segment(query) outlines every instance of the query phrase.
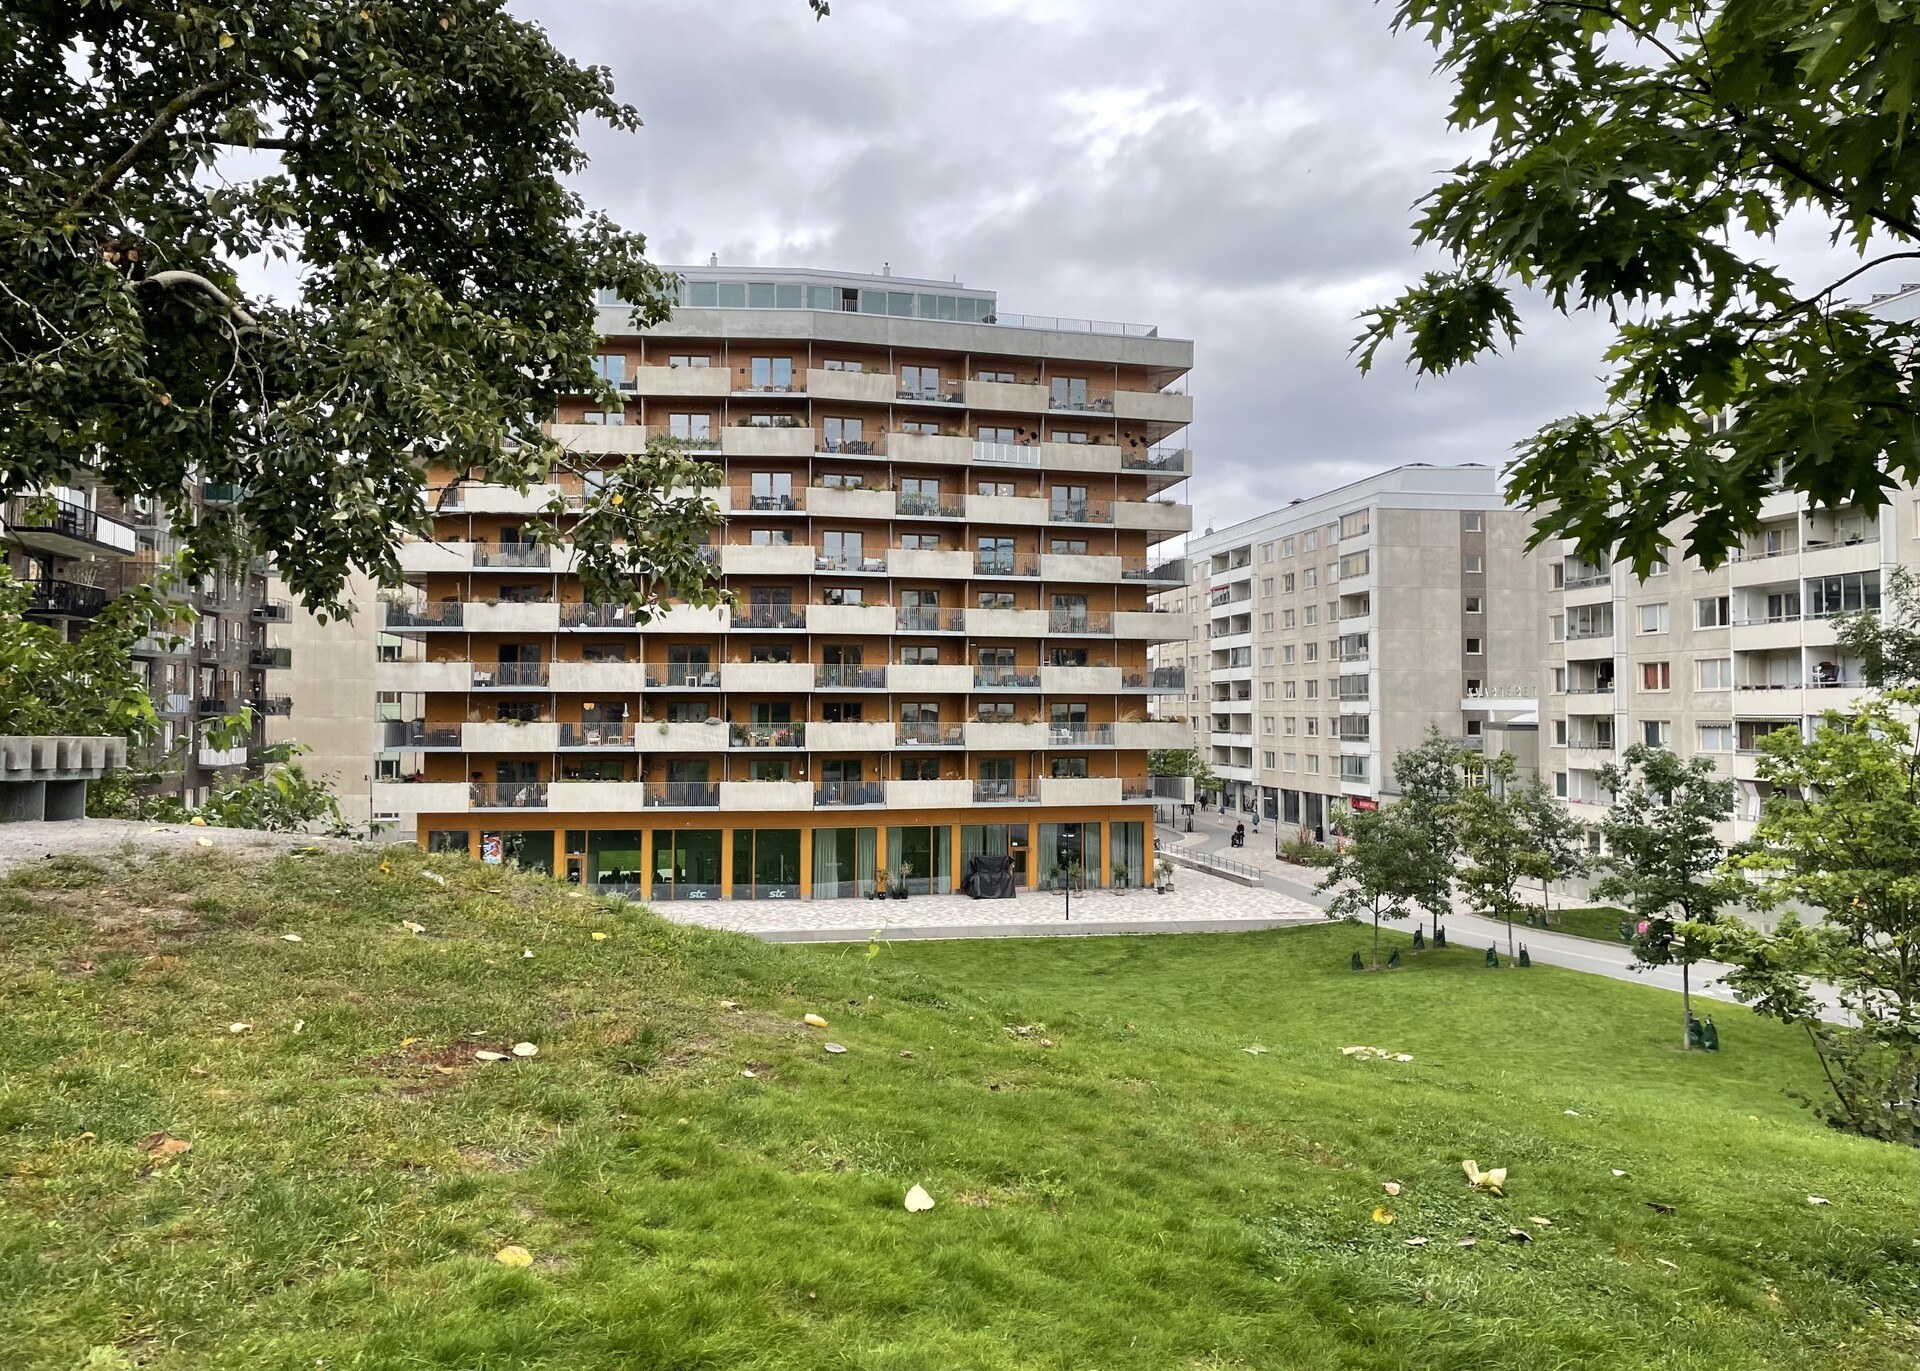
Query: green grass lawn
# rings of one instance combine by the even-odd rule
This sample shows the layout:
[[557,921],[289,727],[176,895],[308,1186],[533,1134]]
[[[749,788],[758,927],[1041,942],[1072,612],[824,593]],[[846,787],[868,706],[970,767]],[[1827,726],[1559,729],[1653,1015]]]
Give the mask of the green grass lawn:
[[[685,929],[500,870],[397,851],[387,866],[356,856],[59,864],[18,873],[0,893],[0,1366],[189,1368],[786,1368],[905,1371],[963,1368],[1575,1368],[1912,1367],[1915,1330],[1914,1155],[1826,1131],[1783,1093],[1817,1084],[1803,1040],[1739,1011],[1722,1014],[1720,1055],[1677,1052],[1670,995],[1552,969],[1486,971],[1474,949],[1422,954],[1391,974],[1346,969],[1369,933],[1343,925],[1244,935],[794,948]],[[1506,1199],[1469,1191],[1459,1164],[1510,1168]],[[192,1146],[164,1164],[138,1146],[159,1131]],[[1412,1053],[1408,1064],[1343,1057],[1357,1043]],[[522,1041],[538,1056],[483,1065],[471,1055]],[[937,1207],[910,1215],[901,1199],[918,1182]],[[534,1256],[523,1270],[493,1259],[510,1243]]]
[[1622,946],[1618,925],[1624,920],[1630,921],[1630,915],[1614,907],[1576,907],[1552,910],[1552,922],[1547,926],[1553,931],[1610,942]]

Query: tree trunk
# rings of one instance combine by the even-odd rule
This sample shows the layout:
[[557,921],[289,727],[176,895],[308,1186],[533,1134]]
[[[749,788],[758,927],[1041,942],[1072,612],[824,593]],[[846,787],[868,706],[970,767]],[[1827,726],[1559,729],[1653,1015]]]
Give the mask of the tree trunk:
[[1689,965],[1683,961],[1681,965],[1683,993],[1683,1050],[1692,1050],[1690,1041],[1692,1021],[1690,998]]
[[1373,948],[1372,957],[1373,969],[1379,969],[1379,958],[1380,916],[1376,906],[1373,923],[1374,927]]

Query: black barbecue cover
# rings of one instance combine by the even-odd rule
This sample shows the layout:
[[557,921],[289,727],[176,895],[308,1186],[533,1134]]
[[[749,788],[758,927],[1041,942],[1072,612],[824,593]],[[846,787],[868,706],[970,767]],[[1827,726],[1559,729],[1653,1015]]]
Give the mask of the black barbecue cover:
[[1015,891],[1011,857],[1006,854],[979,853],[968,857],[961,888],[975,899],[1013,899]]

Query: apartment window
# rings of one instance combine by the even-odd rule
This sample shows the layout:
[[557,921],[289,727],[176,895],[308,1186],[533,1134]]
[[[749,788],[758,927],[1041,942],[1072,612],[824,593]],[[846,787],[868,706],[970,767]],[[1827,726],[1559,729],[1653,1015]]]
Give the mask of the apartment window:
[[1010,610],[1015,608],[1015,593],[1007,591],[980,591],[977,598],[978,608],[996,610]]
[[1309,754],[1306,758],[1306,773],[1312,775],[1317,775],[1320,771],[1320,759],[1318,755]]
[[[1305,698],[1310,699],[1314,699],[1318,698],[1318,693],[1319,681],[1316,679],[1309,679],[1305,681]],[[1310,720],[1310,724],[1314,721]]]
[[900,547],[904,550],[923,550],[932,551],[940,549],[942,540],[938,534],[917,533],[901,534]]
[[1461,527],[1463,532],[1481,532],[1483,527],[1481,514],[1477,512],[1463,513]]
[[1668,564],[1663,560],[1656,559],[1651,565],[1645,579],[1649,579],[1668,574],[1669,568]]
[[1049,540],[1048,552],[1052,555],[1087,555],[1089,543],[1084,539],[1070,539],[1054,538]]
[[1730,722],[1715,722],[1698,724],[1698,749],[1703,752],[1732,752],[1734,740],[1733,726]]
[[905,665],[938,665],[940,658],[939,646],[902,646],[900,650],[900,664]]
[[1273,578],[1263,578],[1261,582],[1261,592],[1262,597],[1269,597],[1273,596],[1275,583]]
[[1370,554],[1365,550],[1343,556],[1338,563],[1338,575],[1340,579],[1364,576],[1368,574],[1370,567]]
[[1089,434],[1084,431],[1060,431],[1056,430],[1049,435],[1052,441],[1070,444],[1086,444],[1089,440]]
[[[940,432],[940,426],[937,422],[929,421],[899,421],[900,431],[906,434],[926,436],[937,436]],[[983,439],[988,442],[992,439]]]
[[1295,539],[1292,535],[1281,539],[1281,555],[1284,557],[1292,557],[1295,552]]
[[[709,355],[684,354],[670,354],[669,359],[669,368],[704,368],[710,366],[710,359]],[[827,363],[827,368],[833,369],[834,363]],[[857,370],[857,365],[850,368]]]
[[860,606],[863,602],[864,588],[856,587],[829,587],[823,589],[821,603],[825,605],[846,606]]
[[1639,633],[1644,634],[1663,634],[1670,631],[1670,609],[1667,603],[1659,603],[1639,606]]
[[983,481],[976,482],[976,494],[991,497],[1011,497],[1017,495],[1016,483],[1009,481]]
[[1339,758],[1339,772],[1341,781],[1364,782],[1368,780],[1368,758],[1360,755],[1344,755]]
[[1272,632],[1274,629],[1274,624],[1275,616],[1270,612],[1261,615],[1261,627],[1263,632]]
[[1647,746],[1664,748],[1669,745],[1671,726],[1669,721],[1661,720],[1644,720],[1642,724],[1642,739]]
[[612,354],[603,354],[594,358],[593,371],[597,379],[617,387],[625,381],[627,359],[624,355]]
[[788,546],[792,544],[792,531],[788,529],[770,529],[761,528],[750,530],[750,545],[755,546]]
[[1554,724],[1554,743],[1559,746],[1566,746],[1568,739],[1568,727],[1566,719],[1555,719]]
[[1282,698],[1290,700],[1297,698],[1297,683],[1293,681],[1286,681],[1282,683]]
[[791,390],[793,374],[793,359],[785,357],[753,357],[751,361],[751,384],[755,390]]
[[1276,763],[1276,753],[1270,752],[1262,752],[1263,764],[1263,768],[1270,771],[1275,769]]
[[1284,735],[1292,736],[1297,733],[1298,720],[1296,716],[1284,716],[1282,722]]
[[1554,773],[1554,792],[1557,798],[1564,799],[1569,798],[1568,773],[1563,771]]
[[669,414],[669,437],[681,441],[705,440],[711,437],[711,416],[704,414]]
[[1316,641],[1304,644],[1304,661],[1309,664],[1316,663],[1319,659],[1319,645]]
[[1292,609],[1282,610],[1282,628],[1290,631],[1296,627],[1296,611]]
[[1340,521],[1340,534],[1344,539],[1364,535],[1370,531],[1370,511],[1362,510],[1343,515]]
[[1477,637],[1466,637],[1465,642],[1465,655],[1482,655],[1482,639]]
[[1316,717],[1308,717],[1305,721],[1306,726],[1305,735],[1309,737],[1315,737],[1319,736],[1320,730],[1320,720]]
[[1702,628],[1712,628],[1725,627],[1730,624],[1730,596],[1718,596],[1696,599],[1696,626]]
[[1274,665],[1275,649],[1271,647],[1266,647],[1261,650],[1261,665],[1269,667]]
[[1007,371],[987,370],[980,370],[975,372],[975,379],[984,382],[1004,384],[1016,384],[1015,374]]
[[1275,731],[1275,720],[1274,716],[1262,716],[1262,730],[1263,734],[1271,736]]
[[1550,616],[1549,629],[1550,641],[1557,643],[1565,641],[1565,617],[1561,615]]
[[915,399],[938,399],[941,392],[941,381],[939,368],[930,366],[902,366],[900,374],[900,398]]
[[1307,589],[1315,588],[1318,584],[1318,568],[1308,567],[1302,574],[1302,588]]
[[1282,650],[1282,663],[1286,665],[1291,666],[1295,664],[1296,656],[1296,648],[1292,645],[1285,645]]
[[1276,694],[1275,683],[1270,681],[1262,683],[1262,699],[1270,701],[1274,699]]
[[1270,542],[1260,545],[1260,560],[1264,563],[1271,562],[1274,558],[1274,544]]
[[1805,599],[1807,618],[1820,618],[1867,609],[1877,609],[1880,604],[1880,587],[1878,573],[1851,573],[1843,575],[1809,578],[1805,584]]
[[1477,614],[1482,612],[1482,596],[1468,596],[1464,598],[1463,612],[1470,614]]
[[[824,446],[828,452],[842,452],[859,453],[869,449],[864,442],[864,420],[857,418],[828,417],[823,420],[823,434]],[[854,488],[858,488],[861,479],[854,476]]]
[[1303,537],[1303,552],[1316,552],[1318,545],[1318,530],[1305,533]]
[[1645,691],[1656,691],[1663,692],[1671,689],[1671,671],[1669,662],[1645,662],[1641,664],[1641,689]]
[[1698,688],[1702,690],[1728,690],[1732,688],[1733,664],[1730,658],[1709,658],[1699,660],[1696,664]]
[[1309,605],[1304,608],[1303,625],[1308,626],[1314,626],[1317,622],[1318,607],[1314,605]]
[[1479,554],[1466,554],[1463,559],[1463,572],[1467,574],[1480,574],[1483,570],[1483,557]]
[[1282,757],[1282,771],[1290,773],[1297,771],[1297,754],[1291,753],[1285,753]]
[[1282,576],[1281,580],[1283,593],[1291,594],[1294,593],[1296,586],[1296,579],[1294,573],[1287,573]]

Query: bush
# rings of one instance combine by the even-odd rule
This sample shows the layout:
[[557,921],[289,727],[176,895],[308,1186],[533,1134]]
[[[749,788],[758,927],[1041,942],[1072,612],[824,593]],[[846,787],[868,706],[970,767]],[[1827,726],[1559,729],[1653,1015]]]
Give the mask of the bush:
[[1329,867],[1336,861],[1336,853],[1330,848],[1303,836],[1283,841],[1278,849],[1283,860],[1299,865],[1313,867]]

